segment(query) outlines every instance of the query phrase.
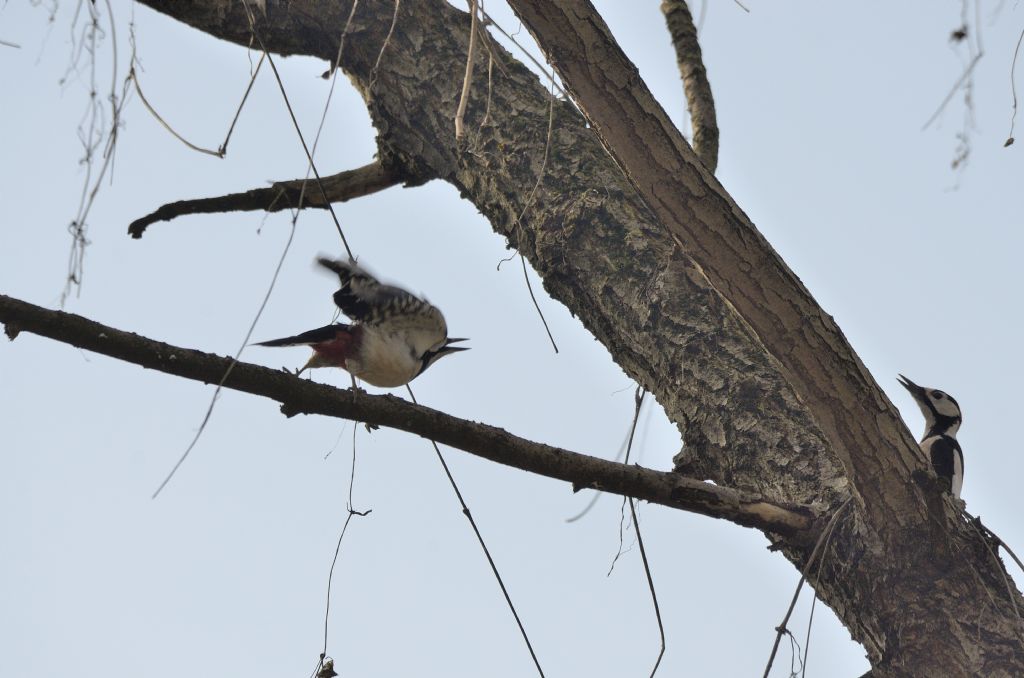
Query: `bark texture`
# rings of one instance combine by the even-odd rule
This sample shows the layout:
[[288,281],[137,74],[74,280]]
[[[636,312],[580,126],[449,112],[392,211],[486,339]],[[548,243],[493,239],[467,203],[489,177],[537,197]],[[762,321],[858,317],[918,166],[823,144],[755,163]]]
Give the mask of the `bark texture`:
[[[821,514],[831,513],[852,493],[856,509],[840,520],[820,577],[810,581],[868,652],[875,676],[1023,676],[1022,626],[1003,579],[1002,567],[934,485],[912,439],[836,328],[672,128],[587,2],[513,1],[646,201],[641,199],[572,105],[551,101],[541,82],[506,52],[489,92],[485,81],[471,89],[465,117],[466,136],[456,144],[453,125],[469,44],[470,16],[438,0],[402,4],[388,46],[375,67],[392,23],[393,3],[360,3],[347,36],[340,64],[364,98],[377,130],[382,166],[422,181],[437,177],[455,185],[539,272],[549,293],[575,313],[625,371],[654,394],[684,436],[681,466],[691,474],[781,503],[808,504]],[[269,0],[256,26],[269,50],[282,54],[306,54],[333,61],[351,1]],[[252,36],[242,3],[232,0],[141,0],[145,4],[213,35],[248,47]],[[769,534],[798,567],[807,558],[810,544]],[[549,110],[553,110],[553,132],[543,173]],[[624,119],[651,134],[640,137],[620,127]],[[477,73],[487,67],[485,50],[478,50]],[[655,170],[658,181],[640,181]]]

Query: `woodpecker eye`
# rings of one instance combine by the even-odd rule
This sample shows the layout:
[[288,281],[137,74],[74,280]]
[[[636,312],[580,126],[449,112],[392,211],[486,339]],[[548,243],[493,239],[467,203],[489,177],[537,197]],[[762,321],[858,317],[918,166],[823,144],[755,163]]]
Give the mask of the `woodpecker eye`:
[[940,391],[933,391],[932,394],[935,399],[940,400],[944,398],[944,393]]

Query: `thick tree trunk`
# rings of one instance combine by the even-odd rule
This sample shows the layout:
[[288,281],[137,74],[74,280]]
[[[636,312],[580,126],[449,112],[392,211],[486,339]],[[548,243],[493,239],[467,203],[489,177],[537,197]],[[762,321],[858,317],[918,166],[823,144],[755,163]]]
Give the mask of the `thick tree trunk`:
[[[1009,596],[1024,610],[1024,599],[1007,589],[1002,569],[975,530],[958,518],[958,509],[929,483],[925,465],[893,418],[891,406],[833,330],[832,320],[809,299],[771,296],[788,271],[777,267],[780,278],[733,281],[728,268],[708,268],[722,296],[690,257],[704,264],[722,253],[674,230],[661,205],[650,211],[571,103],[554,101],[534,75],[495,45],[507,73],[495,68],[490,89],[486,79],[487,50],[479,50],[463,140],[456,144],[454,125],[468,46],[470,18],[442,1],[403,2],[383,53],[395,6],[388,2],[360,3],[347,36],[341,65],[363,95],[379,134],[380,159],[389,172],[414,184],[437,178],[454,184],[538,271],[548,292],[567,306],[607,348],[618,365],[654,394],[683,435],[680,470],[774,501],[811,505],[828,514],[853,495],[858,503],[840,520],[821,573],[810,582],[868,652],[875,676],[1024,676],[1024,633]],[[270,51],[334,60],[350,1],[267,0],[265,14],[256,13],[257,31]],[[653,151],[684,158],[657,188],[695,219],[690,228],[747,223],[745,217],[684,148],[667,136],[670,148]],[[214,36],[248,46],[253,38],[243,4],[234,0],[141,0],[145,4]],[[589,115],[584,77],[607,76],[615,70],[595,69],[580,44],[559,44],[569,29],[545,40],[543,22],[558,19],[543,12],[570,4],[548,1],[515,5],[538,12],[527,19],[561,69],[579,61],[581,71],[562,71]],[[723,230],[732,239],[721,244],[742,274],[782,263],[755,232]],[[768,534],[795,565],[802,566],[814,541]],[[591,20],[593,53],[616,56],[618,49]],[[800,401],[843,369],[834,388],[808,409]],[[792,355],[770,355],[752,325],[773,345],[790,340]],[[606,97],[633,91],[635,72]],[[849,412],[866,413],[853,436]],[[863,390],[849,390],[850,374],[863,379]],[[621,158],[623,138],[605,136]],[[550,113],[554,116],[550,148],[544,163]],[[793,376],[793,355],[808,373]],[[649,110],[637,115],[638,122],[657,115]],[[746,283],[760,285],[753,297]],[[828,437],[811,417],[815,411]],[[828,363],[837,354],[845,364]]]

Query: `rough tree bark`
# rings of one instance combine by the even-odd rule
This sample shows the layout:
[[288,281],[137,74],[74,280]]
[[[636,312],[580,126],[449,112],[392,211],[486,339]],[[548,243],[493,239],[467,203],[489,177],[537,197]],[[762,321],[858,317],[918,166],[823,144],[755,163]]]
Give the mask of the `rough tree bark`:
[[[504,67],[471,88],[464,139],[456,144],[453,122],[468,48],[470,16],[439,0],[402,3],[390,39],[393,3],[359,3],[346,39],[340,65],[363,96],[377,131],[380,162],[386,173],[412,185],[437,178],[455,185],[538,271],[549,294],[566,305],[607,348],[621,367],[655,396],[684,436],[678,470],[774,503],[805,506],[816,515],[828,516],[852,495],[854,510],[838,522],[829,557],[811,584],[866,650],[876,676],[1024,676],[1024,631],[1009,596],[1024,610],[1019,592],[1008,592],[1002,570],[976,532],[959,518],[958,508],[934,486],[913,440],[828,315],[821,310],[671,126],[589,3],[575,0],[511,1],[597,129],[590,129],[572,104],[550,100],[542,82],[494,43]],[[276,54],[303,54],[333,61],[351,1],[268,0],[255,25],[268,49]],[[253,39],[243,3],[232,0],[140,0],[146,5],[214,36],[248,47]],[[817,527],[791,534],[765,533],[798,568],[809,555]],[[553,132],[543,173],[549,110],[553,110]],[[477,73],[487,67],[488,50],[477,50]],[[624,123],[647,132],[635,137]]]

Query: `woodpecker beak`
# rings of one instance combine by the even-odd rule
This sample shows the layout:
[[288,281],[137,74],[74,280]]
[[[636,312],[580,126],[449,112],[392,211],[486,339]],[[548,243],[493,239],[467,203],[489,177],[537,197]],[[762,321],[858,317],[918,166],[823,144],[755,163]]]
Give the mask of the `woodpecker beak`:
[[919,386],[901,374],[899,375],[899,383],[910,392],[915,399],[920,400],[924,399],[926,397],[925,388]]
[[444,353],[448,353],[469,350],[471,347],[464,347],[452,346],[451,344],[458,342],[467,341],[467,338],[447,338],[445,344],[441,349]]

